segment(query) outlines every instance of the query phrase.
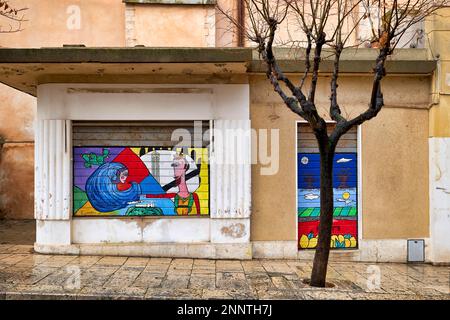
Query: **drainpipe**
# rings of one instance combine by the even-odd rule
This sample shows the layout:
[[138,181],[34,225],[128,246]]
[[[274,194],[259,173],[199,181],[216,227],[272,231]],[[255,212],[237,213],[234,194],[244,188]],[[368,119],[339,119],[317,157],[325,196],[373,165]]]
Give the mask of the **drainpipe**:
[[432,103],[434,105],[438,105],[440,101],[441,89],[440,80],[441,82],[441,58],[440,54],[436,54],[435,59],[437,61],[436,66],[435,80],[434,91],[436,92],[433,92]]
[[237,28],[237,46],[240,47],[244,47],[245,43],[244,39],[245,33],[244,31],[245,27],[245,5],[243,0],[237,0]]

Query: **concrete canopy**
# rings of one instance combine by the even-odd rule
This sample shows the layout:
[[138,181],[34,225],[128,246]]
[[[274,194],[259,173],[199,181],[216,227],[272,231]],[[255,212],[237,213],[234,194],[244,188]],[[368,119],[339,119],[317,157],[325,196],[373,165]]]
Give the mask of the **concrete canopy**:
[[[154,48],[144,47],[122,48],[89,48],[77,46],[67,46],[60,48],[39,48],[33,49],[11,48],[0,48],[0,82],[36,97],[37,85],[47,83],[144,83],[155,82],[160,75],[175,75],[174,81],[179,81],[180,77],[203,80],[212,83],[231,83],[242,82],[242,75],[253,73],[265,73],[265,65],[253,48]],[[387,74],[431,74],[434,70],[437,62],[429,60],[426,49],[398,49],[387,61]],[[342,55],[340,69],[342,74],[371,73],[377,53],[376,49],[346,49]],[[304,55],[302,49],[286,49],[278,48],[275,52],[281,68],[287,73],[298,73],[304,71]],[[319,72],[326,74],[332,72],[333,56],[325,53]]]

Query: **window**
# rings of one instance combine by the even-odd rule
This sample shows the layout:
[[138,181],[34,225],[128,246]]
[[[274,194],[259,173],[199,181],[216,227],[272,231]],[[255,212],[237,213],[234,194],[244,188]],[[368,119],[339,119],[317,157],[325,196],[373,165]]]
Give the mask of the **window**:
[[[360,5],[360,15],[365,14],[367,11],[370,15],[370,19],[366,14],[361,20],[358,27],[358,37],[357,41],[362,42],[368,47],[376,47],[378,39],[376,37],[380,23],[382,19],[379,8],[375,5],[369,5],[363,1]],[[407,29],[400,39],[392,39],[392,43],[396,44],[397,48],[424,48],[425,46],[424,22],[422,21],[416,23]],[[402,30],[410,23],[412,16],[410,15],[399,25],[398,30]]]

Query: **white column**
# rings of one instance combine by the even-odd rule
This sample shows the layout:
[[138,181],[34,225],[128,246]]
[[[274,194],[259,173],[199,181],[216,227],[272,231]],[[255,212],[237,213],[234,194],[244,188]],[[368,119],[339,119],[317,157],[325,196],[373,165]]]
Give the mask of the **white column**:
[[38,120],[36,132],[35,155],[35,218],[39,220],[70,220],[71,198],[71,120]]
[[213,133],[214,137],[211,158],[211,241],[218,243],[224,243],[249,242],[250,238],[251,190],[251,135],[250,120],[215,120],[213,123]]
[[430,168],[430,227],[431,249],[432,250],[431,261],[435,263],[450,263],[450,173],[450,138],[429,138],[429,150],[430,156],[429,160]]

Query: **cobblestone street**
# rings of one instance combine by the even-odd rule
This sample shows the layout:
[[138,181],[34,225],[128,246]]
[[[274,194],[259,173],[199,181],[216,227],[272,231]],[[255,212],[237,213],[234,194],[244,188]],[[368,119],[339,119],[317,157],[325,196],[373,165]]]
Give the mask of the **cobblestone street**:
[[246,261],[121,257],[77,256],[63,256],[34,254],[31,245],[0,245],[0,290],[2,299],[40,299],[47,298],[70,299],[449,299],[450,268],[427,265],[347,263],[330,263],[328,281],[336,284],[334,288],[314,289],[304,284],[301,280],[310,276],[311,262],[307,261],[272,260],[260,260]]

